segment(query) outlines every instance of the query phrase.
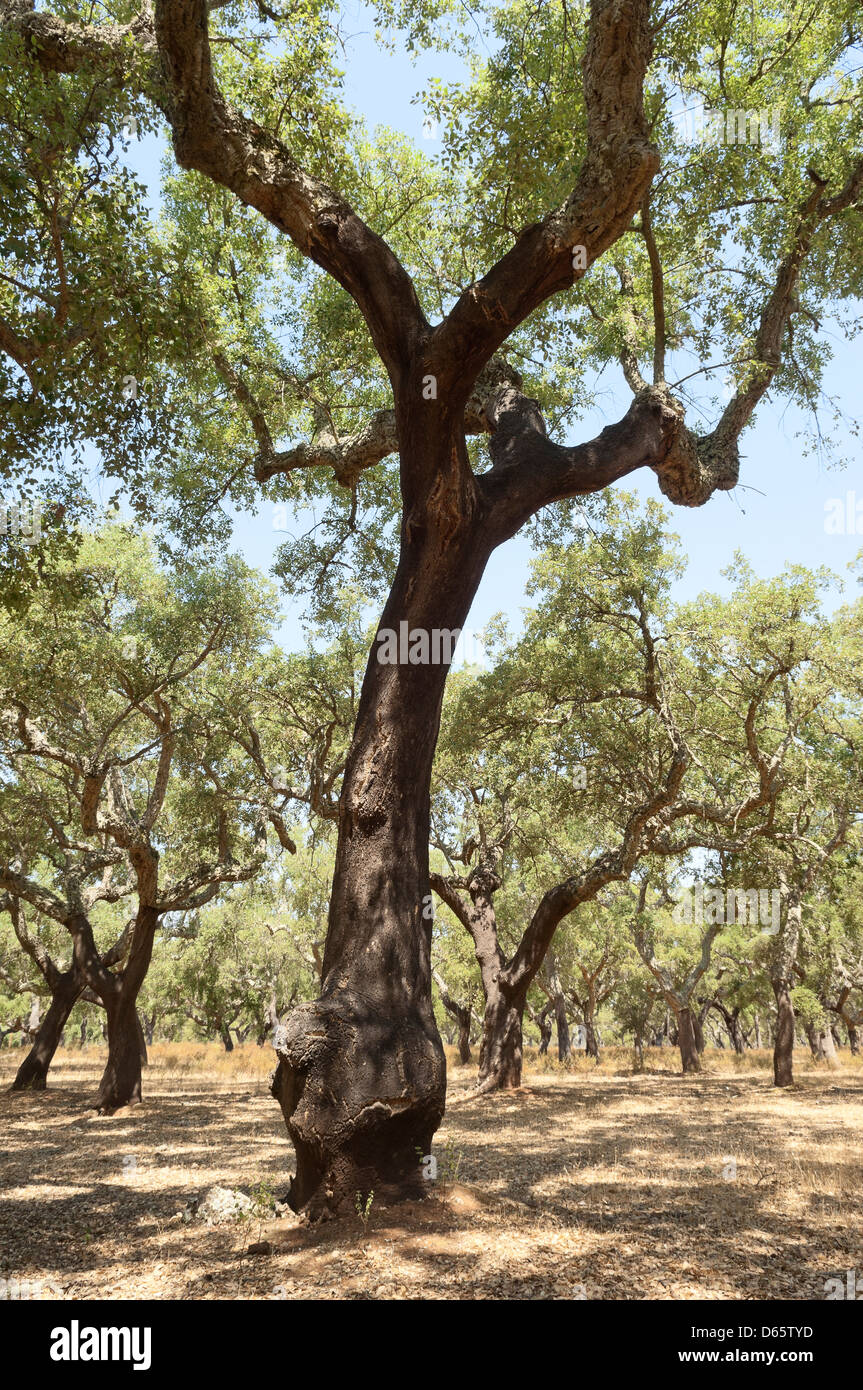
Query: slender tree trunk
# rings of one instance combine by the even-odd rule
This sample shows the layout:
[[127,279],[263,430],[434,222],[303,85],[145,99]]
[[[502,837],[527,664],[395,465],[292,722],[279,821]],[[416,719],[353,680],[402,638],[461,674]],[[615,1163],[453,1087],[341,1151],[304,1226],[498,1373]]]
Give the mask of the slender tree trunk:
[[547,1004],[540,1013],[538,1020],[538,1024],[540,1031],[539,1055],[543,1055],[547,1054],[552,1035],[553,1029],[552,1019],[553,1007],[551,1004]]
[[786,980],[774,979],[772,983],[777,1010],[774,1046],[774,1084],[778,1087],[793,1086],[793,1055],[795,1023],[790,981]]
[[850,1050],[852,1055],[856,1056],[860,1054],[859,1038],[858,1031],[855,1025],[846,1021]]
[[695,1017],[692,1010],[688,1005],[679,1008],[676,1015],[677,1023],[678,1041],[684,1074],[700,1073],[701,1067],[695,1024]]
[[464,1012],[464,1016],[459,1018],[458,1025],[458,1043],[459,1059],[462,1065],[470,1064],[472,1057],[470,1041],[470,1032],[471,1014],[468,1007]]
[[760,1018],[759,1014],[757,1011],[754,1016],[755,1046],[756,1049],[760,1049],[762,1045]]
[[802,905],[796,892],[789,890],[783,881],[782,899],[785,910],[785,920],[775,948],[776,952],[771,973],[771,982],[776,1002],[777,1012],[774,1035],[774,1083],[778,1088],[793,1085],[793,1054],[795,1034],[795,1019],[791,991],[801,925]]
[[699,1056],[703,1055],[705,1048],[705,1038],[703,1025],[705,1010],[704,1006],[697,1011],[691,1009],[693,1028],[697,1049]]
[[470,1005],[460,1004],[450,993],[445,981],[439,973],[433,972],[443,1005],[455,1023],[455,1030],[449,1040],[451,1046],[454,1039],[457,1041],[460,1063],[465,1066],[471,1062],[470,1031],[472,1014]]
[[49,1008],[42,1019],[34,1042],[27,1056],[21,1064],[12,1085],[12,1091],[33,1090],[42,1090],[46,1088],[48,1072],[70,1014],[85,985],[83,978],[74,966],[56,980]]
[[[272,1083],[297,1154],[297,1171],[289,1196],[292,1207],[314,1217],[354,1208],[357,1192],[373,1191],[381,1202],[425,1194],[418,1154],[427,1154],[445,1108],[445,1056],[434,1017],[431,994],[431,897],[429,879],[430,780],[448,664],[381,663],[382,646],[376,640],[368,662],[340,799],[338,841],[319,1000],[295,1009],[276,1033],[275,1048],[280,1061]],[[461,629],[491,550],[474,522],[475,503],[461,494],[471,475],[441,470],[441,462],[464,450],[463,435],[434,438],[440,416],[426,416],[413,400],[409,409],[397,409],[403,456],[417,457],[418,488],[429,488],[406,506],[399,566],[379,627],[397,633],[424,632],[431,649],[434,631]]]
[[556,994],[554,1002],[555,1019],[557,1035],[558,1057],[560,1062],[568,1061],[571,1056],[571,1042],[564,998],[562,994]]
[[219,1030],[219,1034],[224,1046],[226,1053],[231,1053],[234,1049],[234,1044],[230,1030],[226,1025],[220,1025]]
[[593,1017],[587,1014],[584,1021],[585,1033],[585,1049],[587,1056],[591,1057],[597,1064],[600,1059],[599,1048],[595,1026]]

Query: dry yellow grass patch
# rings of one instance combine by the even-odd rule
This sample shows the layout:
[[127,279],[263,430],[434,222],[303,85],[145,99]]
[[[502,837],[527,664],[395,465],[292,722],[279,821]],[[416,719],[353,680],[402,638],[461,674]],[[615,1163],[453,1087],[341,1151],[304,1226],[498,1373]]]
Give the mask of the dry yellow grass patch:
[[[818,1069],[798,1053],[799,1085],[787,1093],[772,1088],[767,1053],[740,1070],[729,1053],[710,1053],[707,1073],[691,1079],[678,1075],[675,1052],[651,1052],[645,1075],[627,1073],[629,1052],[607,1053],[600,1067],[577,1059],[569,1071],[530,1055],[522,1090],[478,1099],[469,1094],[470,1069],[451,1066],[450,1107],[435,1146],[440,1169],[433,1200],[382,1210],[373,1203],[367,1231],[353,1216],[311,1230],[290,1217],[212,1228],[172,1221],[189,1200],[215,1185],[285,1192],[292,1156],[278,1108],[266,1090],[273,1053],[249,1044],[228,1054],[213,1044],[159,1044],[152,1049],[143,1106],[105,1119],[87,1110],[104,1060],[99,1049],[61,1054],[47,1094],[0,1097],[0,1274],[45,1282],[46,1290],[67,1298],[642,1298],[821,1299],[826,1279],[863,1267],[863,1069],[844,1058],[839,1070]],[[19,1058],[11,1049],[0,1052],[0,1086],[7,1086]],[[272,1255],[250,1258],[245,1247],[260,1239],[271,1241]]]

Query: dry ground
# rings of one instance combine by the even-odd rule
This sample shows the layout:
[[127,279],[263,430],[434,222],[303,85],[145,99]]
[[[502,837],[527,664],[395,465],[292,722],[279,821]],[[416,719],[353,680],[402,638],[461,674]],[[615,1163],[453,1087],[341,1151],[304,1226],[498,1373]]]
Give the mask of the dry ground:
[[[292,1157],[278,1107],[267,1093],[268,1050],[247,1046],[226,1057],[217,1046],[162,1044],[152,1049],[142,1106],[104,1119],[87,1110],[104,1060],[98,1048],[61,1053],[47,1093],[12,1097],[7,1088],[20,1054],[4,1048],[0,1058],[0,1277],[42,1282],[45,1297],[207,1299],[233,1298],[748,1299],[824,1298],[824,1280],[863,1268],[863,1068],[846,1059],[837,1071],[818,1070],[799,1052],[799,1084],[789,1092],[771,1088],[768,1053],[754,1055],[739,1069],[728,1054],[709,1052],[705,1075],[686,1079],[676,1073],[676,1053],[652,1051],[646,1074],[632,1075],[628,1052],[611,1049],[598,1070],[581,1060],[569,1071],[533,1058],[521,1091],[478,1099],[469,1095],[470,1070],[451,1066],[449,1110],[435,1146],[440,1169],[432,1200],[384,1210],[373,1205],[366,1230],[357,1215],[310,1229],[291,1216],[213,1228],[178,1220],[177,1213],[214,1185],[284,1192]],[[273,1253],[250,1257],[246,1246],[268,1239]]]

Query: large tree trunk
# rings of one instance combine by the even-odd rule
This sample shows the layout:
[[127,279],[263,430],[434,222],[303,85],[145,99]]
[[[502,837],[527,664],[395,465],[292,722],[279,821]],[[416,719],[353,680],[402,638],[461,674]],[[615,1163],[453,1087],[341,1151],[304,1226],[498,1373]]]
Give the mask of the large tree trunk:
[[859,1055],[860,1051],[858,1031],[856,1026],[846,1020],[846,1026],[848,1035],[850,1051],[853,1056]]
[[33,1046],[19,1068],[12,1085],[12,1091],[33,1090],[45,1090],[48,1072],[70,1014],[85,985],[83,978],[74,966],[56,979],[49,1008],[41,1022]]
[[219,1029],[219,1034],[223,1044],[226,1053],[231,1053],[234,1049],[234,1044],[230,1030],[227,1026],[223,1025]]
[[[381,663],[377,639],[368,662],[340,800],[338,840],[319,1000],[294,1009],[273,1041],[279,1061],[272,1085],[297,1153],[297,1171],[288,1200],[294,1209],[315,1217],[354,1209],[356,1193],[373,1190],[380,1201],[425,1195],[419,1156],[427,1154],[445,1109],[445,1056],[434,1017],[431,994],[431,901],[428,858],[431,773],[448,664]],[[440,467],[456,448],[464,454],[463,436],[434,439],[435,421],[414,400],[398,421],[403,453],[416,451],[418,487],[434,491],[407,500],[399,566],[379,627],[399,634],[461,629],[489,555],[474,528],[456,520],[473,514],[474,499],[449,494],[455,474]]]
[[100,995],[107,1014],[108,1059],[99,1086],[96,1104],[100,1113],[108,1114],[121,1107],[139,1103],[142,1096],[142,1067],[146,1062],[146,1047],[137,1009],[137,999],[151,961],[154,938],[159,919],[154,906],[140,905],[138,911],[126,968],[115,974],[104,968],[96,950],[89,922],[81,921],[75,935],[75,951],[90,984]]
[[527,992],[513,995],[497,986],[489,991],[486,1001],[480,1050],[478,1086],[482,1092],[515,1088],[521,1086],[523,1057],[523,1014]]
[[694,1014],[690,1007],[684,1006],[679,1009],[676,1015],[677,1023],[678,1041],[684,1074],[690,1074],[700,1072],[701,1068]]
[[108,1114],[122,1106],[139,1103],[142,1095],[142,1077],[141,1032],[133,999],[124,998],[122,990],[118,990],[116,998],[105,1000],[108,1024],[108,1059],[100,1083],[97,1102],[100,1113]]
[[597,1064],[600,1059],[599,1048],[594,1019],[590,1014],[586,1014],[584,1023],[585,1031],[585,1049],[587,1056],[591,1057]]

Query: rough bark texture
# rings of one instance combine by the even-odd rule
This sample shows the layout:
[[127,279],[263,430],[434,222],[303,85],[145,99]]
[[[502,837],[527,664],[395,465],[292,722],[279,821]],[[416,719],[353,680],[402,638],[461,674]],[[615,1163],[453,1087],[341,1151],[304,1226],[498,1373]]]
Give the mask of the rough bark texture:
[[772,984],[777,1010],[775,1030],[773,1063],[774,1083],[777,1087],[793,1086],[793,1057],[795,1022],[790,981],[773,978]]
[[692,1009],[688,1007],[681,1007],[676,1014],[678,1033],[678,1041],[684,1074],[691,1074],[700,1072],[701,1066],[694,1015]]
[[133,999],[118,997],[106,1003],[108,1026],[108,1058],[99,1086],[97,1105],[100,1113],[109,1114],[122,1106],[138,1104],[142,1097],[142,1063],[140,1043],[140,1033]]
[[[258,477],[324,460],[346,481],[397,445],[400,455],[403,510],[400,563],[382,625],[460,628],[491,550],[553,501],[596,491],[641,467],[654,468],[662,491],[681,505],[698,505],[737,482],[739,434],[775,373],[801,267],[818,223],[858,199],[863,173],[856,170],[841,193],[828,199],[821,184],[805,205],[761,317],[752,357],[760,365],[728,405],[715,431],[699,440],[686,428],[683,409],[663,381],[659,352],[653,385],[639,389],[626,415],[591,441],[570,448],[550,442],[537,404],[507,385],[480,411],[492,437],[492,469],[474,478],[464,448],[466,417],[478,379],[506,338],[545,300],[574,283],[573,246],[583,246],[588,267],[630,228],[660,162],[643,111],[642,89],[653,35],[649,0],[592,0],[582,74],[585,107],[583,160],[565,202],[519,232],[505,256],[467,287],[435,329],[426,320],[410,277],[389,245],[361,220],[343,197],[304,169],[284,142],[228,102],[212,69],[205,0],[157,0],[128,26],[73,24],[0,0],[5,26],[22,36],[33,59],[52,72],[69,73],[92,64],[104,80],[124,80],[159,106],[170,124],[177,161],[226,187],[266,218],[355,298],[392,384],[395,410],[350,440],[346,456],[328,445],[314,460],[296,452],[279,459],[255,402],[245,401],[259,446]],[[377,667],[372,653],[340,799],[337,856],[320,999],[295,1011],[276,1033],[278,1067],[273,1083],[298,1153],[293,1205],[312,1211],[352,1208],[356,1189],[416,1191],[416,1147],[425,1152],[443,1112],[444,1066],[430,996],[429,927],[421,912],[428,890],[428,792],[445,668]],[[486,1063],[514,1076],[525,992],[561,917],[589,895],[590,883],[559,884],[543,901],[500,987],[508,999],[493,1007],[495,1029],[486,1046]],[[605,882],[628,875],[628,849],[595,871]],[[423,402],[422,381],[436,379],[435,403]]]
[[526,995],[519,993],[514,994],[495,985],[486,1001],[480,1052],[478,1086],[483,1091],[518,1088],[521,1084],[523,1059],[523,1018]]
[[[280,1061],[272,1083],[297,1153],[297,1173],[291,1191],[291,1205],[313,1216],[353,1208],[356,1192],[373,1189],[385,1200],[424,1192],[417,1150],[426,1155],[444,1110],[445,1060],[431,1002],[430,923],[423,910],[430,897],[428,854],[431,773],[447,665],[381,664],[375,643],[368,663],[339,806],[339,832],[320,999],[295,1010],[277,1032],[274,1045]],[[487,558],[477,534],[458,519],[475,514],[473,505],[438,486],[433,505],[426,499],[423,524],[404,525],[400,563],[380,626],[397,631],[404,620],[412,631],[454,630],[462,627]],[[437,457],[441,443],[430,432],[415,441],[419,458]],[[419,421],[403,424],[403,433],[418,435]],[[464,448],[457,436],[448,447]]]

